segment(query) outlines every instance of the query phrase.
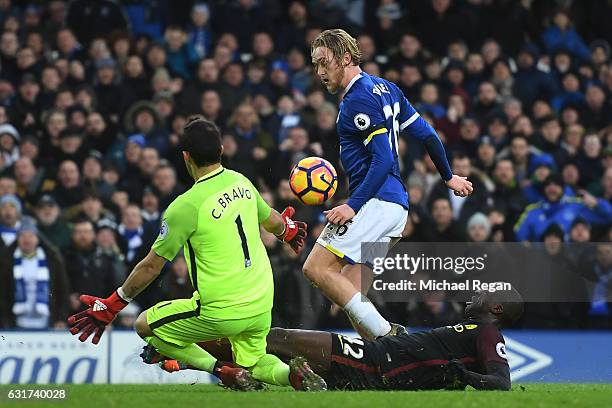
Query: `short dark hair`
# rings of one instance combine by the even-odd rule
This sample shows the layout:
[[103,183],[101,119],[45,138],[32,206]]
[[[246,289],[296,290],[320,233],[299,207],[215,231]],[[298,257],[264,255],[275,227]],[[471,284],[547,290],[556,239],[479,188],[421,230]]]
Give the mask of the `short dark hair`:
[[189,153],[196,165],[200,167],[207,165],[219,163],[221,159],[222,143],[219,128],[211,121],[207,120],[200,116],[194,116],[189,118],[183,129],[183,133],[180,140],[180,149]]

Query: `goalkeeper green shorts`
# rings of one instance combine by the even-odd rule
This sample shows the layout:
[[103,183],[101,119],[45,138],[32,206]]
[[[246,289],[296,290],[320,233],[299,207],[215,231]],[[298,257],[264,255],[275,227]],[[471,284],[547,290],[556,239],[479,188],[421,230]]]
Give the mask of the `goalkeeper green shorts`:
[[157,337],[164,341],[180,346],[184,346],[194,343],[215,340],[222,338],[228,338],[231,344],[234,360],[239,366],[250,367],[256,364],[266,353],[266,337],[270,331],[271,321],[271,312],[267,312],[248,318],[221,320],[208,317],[199,313],[199,296],[196,292],[191,299],[179,299],[160,302],[147,310],[147,323]]

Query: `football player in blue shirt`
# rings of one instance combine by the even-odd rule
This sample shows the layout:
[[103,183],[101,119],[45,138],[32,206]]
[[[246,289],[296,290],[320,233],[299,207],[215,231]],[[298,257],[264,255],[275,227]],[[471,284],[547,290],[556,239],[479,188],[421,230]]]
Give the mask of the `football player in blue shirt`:
[[317,74],[330,93],[344,92],[337,121],[337,131],[340,141],[340,159],[349,179],[349,198],[347,202],[325,212],[328,222],[303,266],[304,275],[318,286],[326,296],[345,311],[357,331],[363,336],[369,339],[404,331],[400,325],[391,325],[361,293],[367,293],[373,277],[371,268],[364,268],[369,274],[362,279],[362,266],[372,265],[374,258],[386,256],[388,249],[400,239],[408,217],[408,195],[400,175],[398,156],[398,138],[401,131],[422,141],[445,183],[456,195],[464,197],[472,193],[472,185],[466,178],[453,175],[442,143],[433,128],[418,114],[395,84],[363,72],[359,66],[361,56],[356,40],[342,29],[323,30],[311,43],[311,58]]

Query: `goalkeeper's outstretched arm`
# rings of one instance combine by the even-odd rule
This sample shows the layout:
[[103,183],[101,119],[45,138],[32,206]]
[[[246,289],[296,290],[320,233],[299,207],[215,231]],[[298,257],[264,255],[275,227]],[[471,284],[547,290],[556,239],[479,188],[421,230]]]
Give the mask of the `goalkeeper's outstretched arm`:
[[280,214],[275,210],[271,208],[270,215],[260,223],[268,232],[272,233],[280,240],[289,244],[296,253],[300,253],[304,245],[307,234],[307,224],[303,222],[293,220],[292,218],[295,213],[294,207],[289,206]]
[[167,261],[166,259],[158,255],[151,249],[148,254],[137,264],[121,287],[123,293],[126,297],[131,299],[135,297],[147,287],[152,282],[158,277],[164,265]]

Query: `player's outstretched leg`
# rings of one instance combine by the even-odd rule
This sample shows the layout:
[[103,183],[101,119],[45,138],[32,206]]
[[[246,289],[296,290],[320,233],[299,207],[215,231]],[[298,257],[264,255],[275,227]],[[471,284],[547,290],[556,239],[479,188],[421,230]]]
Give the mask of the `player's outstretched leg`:
[[[367,294],[372,284],[374,275],[371,268],[362,264],[357,264],[353,265],[346,265],[342,270],[342,275],[346,277],[362,294],[367,299]],[[405,327],[396,323],[390,323],[391,327],[390,331],[385,336],[394,336],[408,333]],[[352,325],[359,335],[363,338],[370,339],[369,333],[366,332],[361,325],[360,325],[352,318],[350,314],[347,314]]]
[[154,347],[157,353],[145,347],[141,356],[145,362],[162,362],[162,368],[166,371],[171,372],[186,368],[192,368],[208,372],[219,378],[224,386],[233,390],[248,391],[262,389],[263,385],[252,377],[251,373],[245,369],[234,365],[219,361],[205,350],[194,343],[181,346],[165,341],[155,335],[147,322],[146,311],[139,315],[135,323],[135,328],[140,337],[144,339],[149,345]]
[[366,338],[371,339],[388,334],[391,330],[391,324],[381,316],[375,307],[353,284],[348,278],[341,273],[345,263],[329,250],[318,243],[316,243],[304,264],[303,269],[304,275],[319,287],[328,298],[343,308],[353,322],[360,327]]

